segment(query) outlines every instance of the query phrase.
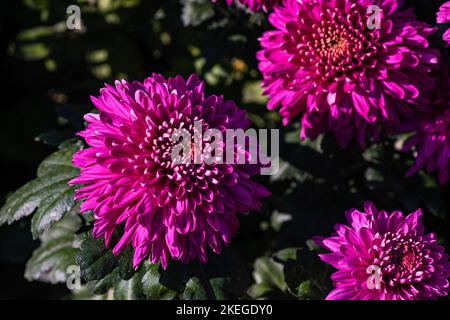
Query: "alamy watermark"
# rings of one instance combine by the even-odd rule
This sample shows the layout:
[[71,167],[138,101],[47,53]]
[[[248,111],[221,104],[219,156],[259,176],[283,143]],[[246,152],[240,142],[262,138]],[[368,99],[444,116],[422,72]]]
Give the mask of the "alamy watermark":
[[81,277],[80,266],[76,265],[71,265],[67,267],[66,272],[67,277],[66,280],[66,285],[69,290],[76,291],[81,289]]
[[370,275],[367,280],[367,287],[370,291],[375,289],[377,290],[381,289],[382,280],[382,276],[381,267],[380,267],[376,265],[371,265],[366,269],[366,273]]
[[67,7],[66,12],[68,16],[66,20],[66,25],[67,29],[71,30],[75,30],[79,31],[83,29],[84,28],[81,16],[81,10],[79,6],[77,5],[71,5]]
[[381,8],[376,5],[372,5],[367,8],[367,14],[369,14],[369,16],[367,20],[367,27],[371,30],[377,29],[381,29]]
[[[193,133],[183,128],[174,130],[170,137],[171,141],[175,143],[171,152],[171,162],[178,165],[203,164],[213,165],[222,164],[252,164],[261,166],[260,171],[261,175],[273,175],[277,173],[279,169],[279,129],[259,129],[258,131],[254,129],[248,129],[245,131],[242,129],[228,129],[223,132],[217,129],[208,129],[203,132],[203,121],[194,121]],[[270,146],[270,157],[268,152]]]

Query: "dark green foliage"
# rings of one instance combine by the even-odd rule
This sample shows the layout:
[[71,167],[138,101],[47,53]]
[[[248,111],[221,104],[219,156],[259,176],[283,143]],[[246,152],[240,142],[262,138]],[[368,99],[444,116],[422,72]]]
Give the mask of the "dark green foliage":
[[51,227],[55,223],[59,221],[67,212],[75,206],[73,198],[74,188],[67,184],[70,180],[78,175],[79,171],[71,165],[72,156],[82,146],[78,143],[74,143],[67,146],[62,146],[62,149],[56,152],[44,160],[38,168],[37,178],[29,182],[7,198],[6,204],[0,209],[0,225],[7,222],[9,224],[31,214],[37,209],[32,220],[32,227],[33,237],[36,238]]

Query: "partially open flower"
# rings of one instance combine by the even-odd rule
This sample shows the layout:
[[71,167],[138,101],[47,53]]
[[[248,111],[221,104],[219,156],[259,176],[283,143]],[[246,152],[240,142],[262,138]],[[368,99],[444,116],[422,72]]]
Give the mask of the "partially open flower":
[[[441,6],[438,13],[437,14],[437,23],[441,24],[450,23],[450,1],[448,1]],[[443,38],[449,45],[450,43],[450,27],[444,34]]]

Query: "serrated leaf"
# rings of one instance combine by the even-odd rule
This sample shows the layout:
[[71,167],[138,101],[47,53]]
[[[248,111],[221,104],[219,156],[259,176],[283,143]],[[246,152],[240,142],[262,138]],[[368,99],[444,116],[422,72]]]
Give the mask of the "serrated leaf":
[[87,281],[101,280],[114,270],[118,265],[118,258],[113,255],[112,251],[107,249],[103,238],[94,239],[90,231],[82,235],[82,239],[80,251],[76,258],[77,264],[80,266],[81,276]]
[[63,219],[57,223],[49,230],[41,236],[41,245],[33,252],[32,256],[28,261],[26,265],[25,276],[29,281],[36,280],[45,282],[56,283],[65,281],[67,277],[66,272],[67,268],[71,265],[75,265],[75,258],[78,251],[74,234],[80,227],[81,221],[78,215],[78,210],[74,210]]
[[186,300],[204,300],[208,299],[208,295],[207,291],[201,281],[200,278],[196,277],[192,277],[188,282],[186,285],[186,289],[183,293],[183,299]]
[[73,197],[75,188],[67,185],[67,181],[63,181],[46,190],[50,193],[47,197],[40,202],[38,211],[33,216],[31,223],[31,229],[34,239],[38,238],[43,233],[48,230],[52,225],[58,221],[69,211],[74,207],[75,203]]
[[142,279],[142,292],[146,295],[148,299],[155,300],[169,300],[174,299],[177,295],[176,291],[166,286],[160,282],[161,276],[158,270],[158,265],[150,265],[147,271],[144,275]]
[[32,221],[32,229],[33,237],[37,238],[65,215],[75,204],[73,197],[74,188],[67,185],[67,182],[78,175],[78,170],[71,165],[71,160],[74,153],[81,148],[81,144],[71,144],[71,145],[52,154],[42,162],[38,169],[38,177],[25,185],[19,189],[8,198],[5,204],[0,210],[0,225],[6,223],[10,224],[15,221],[31,214],[38,209]]
[[72,165],[72,160],[74,153],[81,149],[81,144],[72,142],[68,145],[62,145],[63,147],[62,149],[55,152],[46,158],[39,166],[37,172],[37,177],[43,177],[55,174],[55,171],[68,172],[72,173],[73,175],[77,175],[80,171]]
[[46,179],[40,178],[34,180],[28,183],[19,189],[7,199],[5,206],[0,211],[0,224],[8,223],[9,224],[31,214],[50,193],[49,192],[55,184],[68,181],[74,176],[71,174],[63,174]]
[[[111,248],[106,248],[105,243],[103,238],[94,239],[91,231],[81,234],[81,242],[79,254],[77,256],[76,260],[81,270],[81,276],[87,281],[99,281],[103,279],[113,272],[117,273],[120,279],[127,280],[131,279],[136,274],[136,270],[134,269],[132,264],[134,251],[133,251],[132,247],[128,247],[117,256],[114,255]],[[120,229],[113,235],[113,239],[117,239]]]
[[119,271],[116,267],[110,274],[106,275],[103,279],[99,280],[89,281],[87,284],[87,288],[92,294],[99,295],[104,294],[110,289],[114,287],[114,285],[120,281]]
[[[195,263],[187,264],[171,261],[167,269],[163,270],[157,265],[153,265],[148,262],[144,263],[138,272],[133,269],[133,274],[131,278],[123,278],[129,269],[121,265],[121,260],[126,261],[125,265],[131,266],[132,251],[123,258],[114,256],[109,249],[105,249],[103,239],[93,239],[91,233],[82,234],[83,239],[77,260],[83,278],[88,281],[88,288],[92,290],[94,294],[101,294],[106,292],[109,288],[114,287],[115,297],[119,299],[140,298],[155,299],[173,299],[179,297],[184,297],[200,298],[191,291],[190,285],[202,285],[209,299],[225,299],[243,296],[248,282],[237,264],[238,259],[226,251],[222,256],[211,255],[209,263],[202,265]],[[195,279],[191,281],[193,277],[201,280],[201,284],[197,283]],[[139,278],[141,283],[136,283]]]
[[142,273],[136,273],[131,279],[127,280],[120,280],[115,284],[114,289],[114,299],[119,300],[136,300],[143,299],[144,295],[142,291]]
[[40,236],[40,241],[44,242],[59,238],[66,235],[73,234],[80,229],[81,225],[80,211],[80,204],[77,204],[68,212],[62,220],[58,222]]
[[173,299],[177,297],[184,299],[216,299],[220,300],[241,297],[243,297],[249,282],[249,278],[245,266],[237,256],[233,254],[230,250],[226,249],[221,255],[211,255],[207,264],[201,264],[197,262],[192,262],[188,265],[178,262],[171,261],[166,271],[155,265],[149,265],[143,279],[143,291],[149,299]]
[[69,266],[75,264],[75,258],[77,250],[73,246],[74,239],[73,235],[67,235],[62,237],[61,237],[42,243],[40,247],[34,251],[32,256],[28,261],[26,265],[25,278],[30,281],[36,280],[51,283],[53,284],[66,281],[67,276],[66,271]]

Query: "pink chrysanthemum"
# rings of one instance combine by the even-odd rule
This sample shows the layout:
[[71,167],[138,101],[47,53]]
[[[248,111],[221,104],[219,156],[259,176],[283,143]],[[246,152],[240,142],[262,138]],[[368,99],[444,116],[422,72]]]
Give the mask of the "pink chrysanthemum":
[[[279,4],[283,0],[237,0],[241,3],[246,6],[250,9],[255,12],[258,11],[263,10],[267,12],[272,9],[273,9],[275,5]],[[235,1],[236,0],[226,0],[226,1],[228,5],[232,5]],[[217,2],[220,0],[213,0],[213,2]]]
[[[441,24],[450,23],[450,1],[448,1],[441,6],[438,13],[437,14],[437,23]],[[449,45],[450,43],[450,28],[444,33],[443,38]]]
[[[354,136],[362,148],[367,134],[377,139],[379,125],[395,126],[402,118],[414,115],[415,108],[426,105],[421,91],[433,84],[429,75],[430,68],[438,62],[439,52],[430,48],[426,37],[433,33],[436,29],[416,20],[411,10],[400,11],[400,0],[287,0],[270,15],[270,21],[276,30],[265,32],[260,41],[263,49],[258,52],[259,66],[264,78],[263,86],[270,99],[267,109],[274,110],[279,108],[285,125],[301,113],[302,125],[301,137],[314,139],[320,134],[329,130],[334,132],[340,145],[344,148]],[[375,4],[381,9],[378,29],[377,19],[373,19],[376,12],[367,9]]]
[[389,213],[385,211],[378,211],[372,203],[366,202],[365,211],[361,212],[355,209],[349,210],[346,214],[349,226],[341,224],[335,226],[336,233],[328,238],[316,238],[317,243],[332,253],[320,254],[320,258],[339,270],[331,276],[336,288],[327,295],[327,300],[408,300],[431,299],[441,296],[446,296],[449,291],[450,264],[444,247],[438,244],[436,233],[425,234],[422,222],[422,211],[418,210],[405,217],[401,211]]
[[428,172],[439,171],[439,183],[443,185],[450,181],[450,79],[448,74],[448,65],[442,64],[443,75],[439,77],[438,84],[434,89],[432,93],[434,99],[432,111],[418,116],[417,118],[407,121],[400,126],[402,132],[414,132],[414,135],[406,141],[403,147],[403,151],[409,151],[414,148],[417,152],[416,160],[414,164],[407,172],[407,176],[411,176],[422,168],[426,168]]
[[[235,214],[261,208],[258,198],[268,196],[269,192],[262,186],[250,180],[251,176],[260,172],[257,165],[172,161],[172,153],[175,143],[172,139],[172,133],[177,129],[185,129],[192,135],[197,134],[194,122],[201,122],[203,131],[214,128],[224,133],[227,129],[247,129],[250,124],[245,112],[237,107],[233,101],[226,101],[220,96],[205,96],[203,83],[194,74],[186,81],[180,76],[166,80],[163,76],[156,74],[142,82],[115,81],[115,87],[108,85],[100,91],[101,97],[92,97],[93,104],[100,110],[100,114],[88,114],[84,117],[90,125],[78,135],[84,138],[90,147],[77,153],[72,162],[81,169],[81,175],[69,183],[85,185],[76,192],[76,200],[84,199],[81,212],[94,211],[95,219],[93,233],[95,237],[104,237],[107,247],[115,230],[119,225],[124,225],[124,232],[112,253],[117,254],[131,244],[135,250],[133,263],[135,268],[150,254],[152,264],[160,261],[163,267],[167,266],[169,257],[186,263],[197,258],[202,262],[206,262],[208,245],[214,253],[220,253],[223,243],[228,244],[240,225]],[[211,142],[203,141],[204,149]]]

